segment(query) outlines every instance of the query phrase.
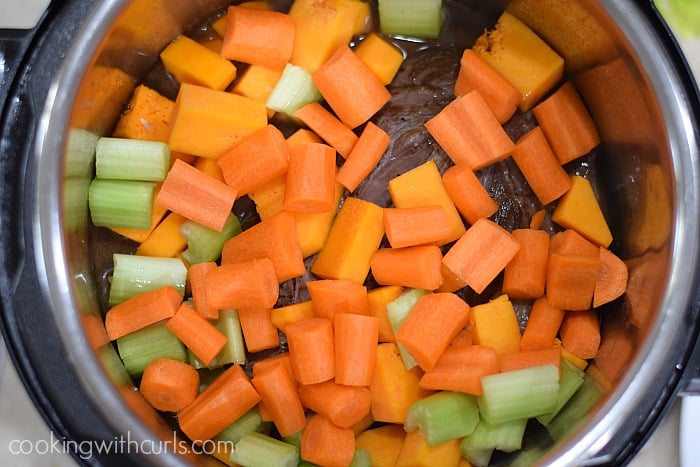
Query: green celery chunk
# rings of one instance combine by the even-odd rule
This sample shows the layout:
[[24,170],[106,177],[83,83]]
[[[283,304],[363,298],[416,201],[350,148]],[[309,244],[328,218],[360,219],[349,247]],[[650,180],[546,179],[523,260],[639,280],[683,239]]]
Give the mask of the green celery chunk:
[[99,136],[86,130],[74,128],[70,128],[66,150],[66,155],[65,172],[64,177],[68,178],[75,177],[91,179],[94,171],[96,147]]
[[433,446],[454,439],[460,438],[471,434],[479,420],[479,416],[476,397],[464,393],[441,391],[414,402],[409,408],[405,418],[404,427],[407,432],[419,429],[424,436],[428,445]]
[[473,432],[462,440],[460,447],[462,455],[472,464],[476,466],[488,465],[491,455],[494,450],[498,450],[506,452],[512,452],[521,449],[525,429],[528,421],[527,419],[515,420],[495,425],[490,424],[486,420],[480,419]]
[[152,209],[154,197],[155,182],[125,180],[95,179],[89,184],[88,201],[92,221],[95,226],[100,227],[146,229],[150,228],[152,220]]
[[132,376],[140,376],[149,363],[159,358],[168,358],[184,362],[186,358],[186,353],[184,345],[166,326],[164,322],[160,322],[123,336],[116,341],[119,354],[128,373]]
[[109,305],[114,306],[138,294],[156,289],[168,285],[172,285],[184,296],[187,274],[187,268],[180,258],[170,258],[152,257],[117,253],[112,256],[114,266],[109,297]]
[[[390,323],[394,336],[404,323],[409,313],[413,308],[421,296],[430,292],[422,289],[409,289],[392,301],[387,304],[387,317]],[[415,360],[400,342],[396,342],[397,346],[399,350],[405,367],[409,370],[418,365]]]
[[262,426],[262,418],[257,406],[244,414],[226,428],[216,435],[216,440],[232,442],[234,444],[238,443],[244,436],[255,432],[259,432]]
[[187,220],[180,226],[180,232],[186,239],[188,246],[186,250],[182,253],[183,258],[190,264],[194,264],[204,262],[215,261],[220,257],[223,246],[226,241],[241,232],[242,228],[238,219],[235,215],[231,214],[227,220],[221,232],[211,229],[191,220]]
[[565,359],[562,359],[561,375],[559,384],[560,388],[557,397],[557,401],[553,412],[536,417],[541,424],[546,425],[552,420],[583,383],[584,372]]
[[102,137],[97,141],[95,165],[97,178],[104,179],[154,181],[164,181],[169,169],[171,160],[169,146],[162,142],[110,137]]
[[394,35],[423,38],[439,38],[443,23],[442,0],[378,0],[378,8],[380,27],[381,32],[388,35]]
[[300,461],[299,451],[296,447],[274,438],[260,433],[255,432],[244,436],[236,444],[231,456],[230,460],[245,467],[296,467]]
[[494,425],[510,421],[535,417],[551,412],[555,406],[559,389],[559,369],[552,364],[533,367],[485,376],[481,380],[483,393],[478,400],[480,415],[489,422]]
[[319,90],[313,82],[311,74],[303,68],[292,64],[287,64],[285,67],[279,80],[273,89],[266,103],[267,108],[284,113],[291,116],[300,108],[310,103],[320,101],[322,97]]
[[583,420],[602,397],[605,393],[604,388],[593,378],[586,374],[583,376],[583,383],[571,398],[558,413],[549,423],[546,427],[550,435],[555,442],[561,440],[571,432],[576,429]]

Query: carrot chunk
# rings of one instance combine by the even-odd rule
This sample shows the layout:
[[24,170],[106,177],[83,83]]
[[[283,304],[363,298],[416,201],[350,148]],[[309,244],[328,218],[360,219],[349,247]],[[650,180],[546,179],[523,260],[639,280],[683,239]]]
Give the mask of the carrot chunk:
[[188,276],[194,309],[206,319],[217,319],[219,316],[219,309],[210,306],[206,298],[206,275],[217,268],[217,264],[212,261],[210,262],[205,262],[192,264],[188,269]]
[[483,345],[466,345],[468,346],[449,347],[439,359],[434,369],[425,373],[418,384],[425,389],[455,391],[462,392],[478,396],[482,395],[481,376],[498,373],[500,369],[498,356],[495,350],[491,347]]
[[390,138],[387,133],[372,122],[368,122],[365,127],[355,145],[346,159],[347,159],[338,172],[336,180],[351,192],[355,191],[360,184],[371,172],[379,162],[390,143]]
[[324,318],[310,318],[286,326],[285,331],[287,338],[289,349],[290,360],[295,378],[300,384],[312,384],[319,383],[333,379],[335,375],[335,348],[332,322]]
[[191,220],[217,231],[221,231],[230,215],[237,193],[234,189],[180,160],[176,160],[169,172],[156,198],[157,203]]
[[306,460],[315,464],[333,466],[350,465],[355,452],[355,436],[352,428],[342,428],[335,425],[325,417],[317,414],[309,419],[301,437],[301,457]]
[[629,276],[626,264],[615,254],[606,248],[600,246],[600,267],[599,274],[596,281],[593,298],[593,307],[598,307],[606,303],[610,302],[623,295],[627,288],[628,276]]
[[451,341],[469,320],[470,306],[456,295],[449,293],[435,293],[422,295],[396,334],[396,340],[401,343],[424,371],[430,371],[434,369],[439,359]]
[[448,193],[460,213],[469,224],[473,224],[480,218],[487,218],[498,212],[498,204],[493,200],[476,175],[471,168],[461,165],[454,165],[445,171],[443,175],[443,182]]
[[260,396],[265,407],[271,417],[280,436],[290,436],[302,430],[306,424],[306,419],[303,407],[297,389],[296,383],[282,364],[271,366],[271,367],[254,375],[251,381]]
[[547,263],[549,255],[549,246],[550,238],[548,234],[542,230],[522,229],[516,229],[511,232],[514,239],[520,244],[520,248],[511,261],[506,265],[503,278],[502,292],[508,295],[511,299],[524,300],[534,299],[544,295],[547,270]]
[[291,212],[308,213],[328,212],[335,207],[335,188],[336,166],[335,161],[336,151],[328,145],[320,143],[307,143],[294,146],[290,151],[289,166],[287,174],[284,202],[284,209]]
[[245,343],[247,350],[253,353],[268,349],[278,348],[280,343],[277,329],[271,322],[271,308],[259,308],[239,307],[238,314]]
[[450,235],[451,229],[448,218],[442,206],[438,205],[420,206],[409,208],[384,208],[384,225],[387,238],[392,248],[400,248],[428,244],[435,244],[442,239]]
[[475,292],[480,293],[488,286],[513,258],[520,248],[519,244],[510,233],[491,220],[482,218],[476,221],[466,232],[450,249],[443,257],[443,264],[464,283],[472,288]]
[[[248,136],[239,143],[224,153],[217,161],[224,179],[227,184],[236,190],[239,197],[248,194],[276,177],[286,173],[288,168],[290,153],[289,147],[281,131],[272,125],[268,125]],[[256,157],[251,157],[252,153]]]
[[370,265],[373,277],[380,285],[393,285],[430,290],[436,290],[442,283],[442,252],[436,245],[421,245],[403,248],[381,248],[372,257]]
[[252,307],[262,307],[271,308],[277,301],[279,289],[273,262],[266,258],[235,263],[224,264],[209,272],[205,280],[206,294],[206,299],[210,306],[220,309],[227,308]]
[[597,314],[593,310],[581,310],[567,311],[565,315],[559,332],[562,345],[565,349],[582,359],[590,359],[595,357],[598,351],[601,342],[600,325]]
[[552,365],[556,367],[561,371],[561,361],[562,357],[560,347],[552,347],[543,349],[524,351],[498,356],[501,372],[513,371],[515,370],[543,365]]
[[545,349],[553,346],[562,321],[564,317],[565,311],[557,308],[552,307],[546,297],[541,297],[535,300],[531,308],[527,323],[522,335],[520,343],[520,348],[524,351]]
[[198,371],[189,364],[168,358],[159,358],[149,363],[144,370],[139,387],[139,390],[146,400],[157,410],[169,412],[179,412],[194,402],[199,390],[200,380]]
[[139,294],[109,309],[105,316],[105,327],[110,340],[114,340],[147,326],[171,317],[175,314],[182,300],[182,296],[174,286],[167,286]]
[[353,131],[319,103],[314,102],[306,105],[294,112],[294,116],[299,119],[313,131],[317,135],[336,150],[343,158],[347,158],[358,140],[358,136]]
[[220,55],[225,58],[236,61],[263,66],[275,70],[282,70],[291,58],[294,42],[295,28],[293,20],[287,15],[279,12],[234,6],[229,6],[227,12],[227,24]]
[[312,74],[313,80],[324,98],[342,122],[352,129],[366,122],[389,101],[391,95],[379,79],[352,51],[348,45],[342,45],[330,56],[331,57]]
[[195,355],[204,365],[209,365],[223,348],[227,342],[227,337],[186,303],[182,303],[176,313],[166,323],[167,328],[181,340]]
[[327,418],[335,425],[342,428],[350,428],[370,413],[371,394],[367,387],[343,385],[333,381],[328,381],[321,383],[299,386],[299,395],[304,407]]
[[321,318],[326,318],[332,321],[337,314],[342,313],[348,313],[364,315],[368,315],[369,312],[366,286],[357,283],[351,280],[345,279],[327,279],[323,280],[314,280],[306,283],[310,295],[314,316]]
[[221,374],[198,395],[194,402],[178,414],[179,425],[183,432],[194,442],[201,443],[212,438],[261,401],[260,397],[240,365],[233,365]]
[[354,386],[370,386],[376,355],[376,348],[378,344],[378,323],[377,318],[367,315],[362,315],[351,313],[341,313],[334,315],[335,361],[335,381],[339,384]]

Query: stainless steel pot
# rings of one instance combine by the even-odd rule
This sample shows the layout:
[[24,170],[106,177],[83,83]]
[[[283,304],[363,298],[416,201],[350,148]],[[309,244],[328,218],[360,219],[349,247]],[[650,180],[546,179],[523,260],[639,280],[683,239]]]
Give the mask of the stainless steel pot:
[[[697,89],[677,45],[651,4],[629,0],[572,0],[562,10],[560,1],[521,1],[518,14],[567,58],[567,75],[576,82],[603,136],[596,188],[607,202],[605,209],[616,239],[613,247],[630,267],[630,286],[625,298],[604,310],[603,343],[628,356],[605,370],[613,385],[586,420],[563,441],[547,448],[540,462],[553,465],[618,464],[626,462],[640,447],[676,395],[697,372],[695,366],[683,376],[697,338],[700,304],[697,279],[700,233],[699,101]],[[99,278],[94,277],[94,245],[88,227],[86,188],[92,173],[89,154],[90,135],[108,134],[136,82],[140,81],[156,62],[159,51],[180,32],[190,30],[227,3],[221,0],[110,0],[97,3],[78,31],[46,93],[46,105],[37,124],[36,148],[26,162],[27,185],[19,182],[12,191],[25,214],[11,213],[25,223],[9,230],[5,242],[36,262],[18,266],[3,256],[3,298],[5,305],[5,330],[16,364],[29,367],[39,357],[22,352],[29,330],[20,331],[10,313],[31,305],[37,320],[53,321],[63,355],[55,372],[70,374],[87,407],[97,411],[96,438],[125,437],[145,447],[152,440],[170,441],[170,452],[116,458],[120,461],[172,465],[209,462],[203,458],[183,454],[171,428],[134,393],[110,345],[100,338]],[[51,425],[61,433],[71,435],[60,412],[46,415]],[[492,21],[509,2],[494,2],[481,17]],[[483,9],[480,1],[455,2],[468,11]],[[40,391],[33,391],[38,407],[48,406]],[[31,389],[35,376],[28,369],[24,380]],[[90,427],[83,427],[79,435],[88,440]],[[28,290],[28,283],[39,283],[41,290]],[[36,279],[24,283],[27,274]]]

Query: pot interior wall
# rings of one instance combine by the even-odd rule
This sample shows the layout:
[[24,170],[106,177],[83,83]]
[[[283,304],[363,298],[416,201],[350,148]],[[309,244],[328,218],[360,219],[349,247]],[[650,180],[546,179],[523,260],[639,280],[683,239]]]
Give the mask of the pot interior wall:
[[[659,309],[668,284],[676,208],[674,170],[665,126],[656,98],[632,48],[600,6],[595,2],[523,0],[485,5],[482,1],[447,2],[454,10],[447,24],[467,24],[463,34],[452,37],[455,47],[467,48],[481,31],[492,26],[505,5],[550,43],[567,60],[566,76],[576,84],[596,122],[603,141],[598,150],[575,170],[585,175],[594,175],[595,186],[615,239],[611,247],[627,262],[630,275],[628,294],[600,310],[603,327],[602,356],[594,362],[612,385],[611,393],[623,391],[616,385],[627,377],[629,368],[639,365],[648,337],[659,325]],[[200,24],[208,24],[223,11],[223,0],[135,0],[101,8],[118,13],[102,38],[93,37],[97,44],[80,78],[65,133],[64,180],[62,187],[64,242],[70,291],[67,303],[75,308],[59,319],[77,319],[82,322],[86,340],[72,345],[91,347],[105,374],[113,380],[113,393],[99,396],[120,398],[131,413],[129,420],[146,425],[155,437],[172,438],[170,426],[139,398],[111,343],[106,342],[102,322],[112,251],[133,252],[133,245],[119,241],[103,231],[89,227],[86,190],[93,172],[90,149],[97,135],[109,135],[136,84],[158,77],[158,88],[174,99],[177,83],[161,79],[166,76],[158,66],[158,53],[180,33],[203,34]],[[105,378],[97,373],[86,378]]]

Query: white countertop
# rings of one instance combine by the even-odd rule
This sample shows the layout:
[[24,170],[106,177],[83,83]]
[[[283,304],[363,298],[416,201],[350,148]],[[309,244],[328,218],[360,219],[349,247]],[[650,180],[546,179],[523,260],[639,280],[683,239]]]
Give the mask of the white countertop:
[[[2,351],[0,351],[0,466],[32,467],[38,465],[60,467],[77,465],[68,455],[52,447],[53,435],[40,417],[22,386],[14,367],[10,364],[2,365]],[[700,408],[700,395],[691,400],[677,401],[663,422],[636,458],[629,465],[633,467],[680,466],[679,443],[679,427],[681,423],[681,407],[683,403],[686,409],[691,405]],[[0,28],[15,25],[30,25],[36,16],[35,11],[41,11],[49,0],[23,0],[23,8],[17,8],[16,0],[0,0]],[[696,75],[700,78],[700,39],[691,41],[680,41]]]

